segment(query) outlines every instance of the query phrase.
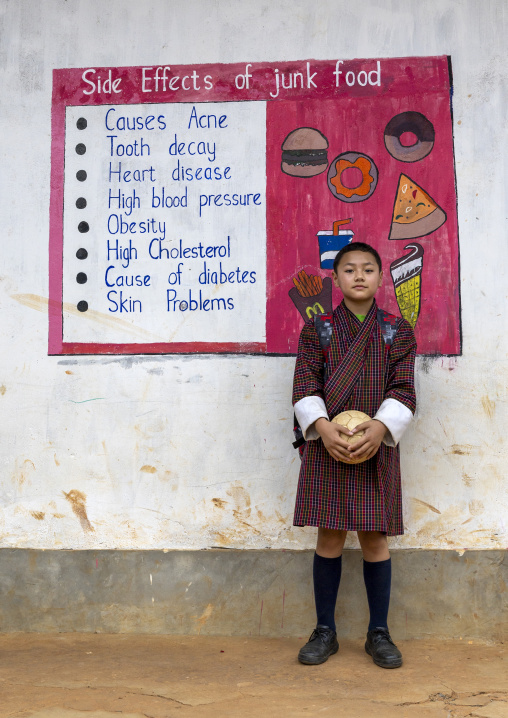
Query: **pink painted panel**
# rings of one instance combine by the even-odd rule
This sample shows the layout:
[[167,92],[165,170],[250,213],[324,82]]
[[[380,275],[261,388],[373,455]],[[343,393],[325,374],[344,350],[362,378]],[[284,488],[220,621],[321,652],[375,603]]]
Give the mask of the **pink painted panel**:
[[[384,95],[365,97],[333,98],[314,102],[284,101],[268,104],[267,121],[268,252],[267,347],[268,352],[296,352],[299,333],[303,319],[288,293],[294,286],[293,280],[302,270],[311,276],[328,277],[332,272],[321,268],[317,232],[332,231],[334,221],[351,218],[351,222],[339,228],[355,232],[353,240],[367,242],[377,249],[383,259],[384,283],[377,296],[380,307],[401,316],[389,265],[416,250],[404,248],[415,243],[423,248],[423,262],[419,258],[407,274],[394,268],[395,280],[404,291],[407,283],[419,284],[420,308],[415,307],[418,297],[402,306],[408,316],[417,309],[415,328],[419,354],[460,354],[459,256],[450,95],[446,57],[432,63],[440,67],[441,87],[420,92],[416,81],[412,92],[387,89]],[[281,171],[281,147],[289,132],[300,127],[314,127],[327,138],[328,166],[342,153],[364,154],[377,170],[377,184],[371,196],[356,202],[341,201],[330,189],[326,171],[308,178],[288,175]],[[401,226],[406,239],[389,239],[394,211],[394,204],[401,174],[407,176],[430,196],[446,215],[446,221],[427,235],[433,224],[424,226],[420,238],[417,222]],[[431,152],[420,160],[409,162],[394,158],[385,147],[384,130],[392,118],[408,111],[422,114],[433,125],[435,137]],[[425,73],[429,63],[428,59],[411,59],[411,68]],[[340,291],[334,289],[333,306],[340,300]],[[307,306],[314,306],[316,297],[307,299]]]

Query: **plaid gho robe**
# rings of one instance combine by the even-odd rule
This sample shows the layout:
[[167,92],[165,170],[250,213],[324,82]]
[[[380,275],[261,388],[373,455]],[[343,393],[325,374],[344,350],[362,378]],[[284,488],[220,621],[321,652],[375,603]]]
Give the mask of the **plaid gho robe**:
[[[301,332],[295,369],[293,393],[293,404],[305,397],[317,395],[324,400],[330,419],[346,409],[360,410],[373,418],[385,398],[394,398],[415,413],[414,368],[416,344],[412,328],[407,321],[399,318],[396,337],[391,347],[385,345],[376,316],[377,307],[375,300],[363,323],[341,303],[333,313],[333,329],[328,360],[327,381],[323,376],[323,353],[313,323],[305,324]],[[322,441],[318,439],[307,441],[303,454],[295,507],[294,526],[306,525],[355,531],[378,531],[391,535],[403,534],[399,448],[382,444],[374,457],[360,464],[350,465],[336,460],[329,455]],[[341,372],[336,371],[342,362]]]

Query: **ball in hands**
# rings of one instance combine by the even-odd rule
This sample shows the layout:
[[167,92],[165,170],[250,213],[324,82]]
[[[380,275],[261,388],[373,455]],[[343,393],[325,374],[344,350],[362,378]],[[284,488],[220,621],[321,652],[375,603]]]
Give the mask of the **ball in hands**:
[[[336,423],[352,431],[357,426],[371,419],[368,415],[360,411],[353,410],[349,410],[339,414],[332,419],[332,423]],[[364,431],[362,430],[352,436],[340,433],[340,437],[351,445],[351,450],[354,450],[354,444],[364,435]],[[351,464],[363,463],[367,458],[359,458],[350,460],[341,459],[344,463]]]

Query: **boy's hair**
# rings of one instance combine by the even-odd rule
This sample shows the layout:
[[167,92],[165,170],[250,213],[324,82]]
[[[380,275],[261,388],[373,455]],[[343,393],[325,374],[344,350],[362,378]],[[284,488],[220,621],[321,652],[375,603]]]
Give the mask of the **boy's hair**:
[[337,268],[343,256],[348,253],[354,251],[359,251],[367,253],[371,253],[374,257],[381,273],[382,269],[382,263],[381,258],[376,249],[365,243],[361,242],[353,242],[343,247],[336,255],[333,266],[333,270],[337,273]]

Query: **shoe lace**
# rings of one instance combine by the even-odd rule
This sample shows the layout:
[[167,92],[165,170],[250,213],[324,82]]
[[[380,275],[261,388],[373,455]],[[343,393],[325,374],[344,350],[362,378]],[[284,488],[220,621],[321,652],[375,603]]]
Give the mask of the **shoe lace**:
[[377,644],[382,641],[386,641],[393,645],[395,645],[390,635],[387,630],[383,629],[377,629],[373,634],[371,640],[371,644]]
[[309,643],[317,639],[327,639],[330,633],[330,629],[324,626],[317,626],[313,631],[309,639]]

